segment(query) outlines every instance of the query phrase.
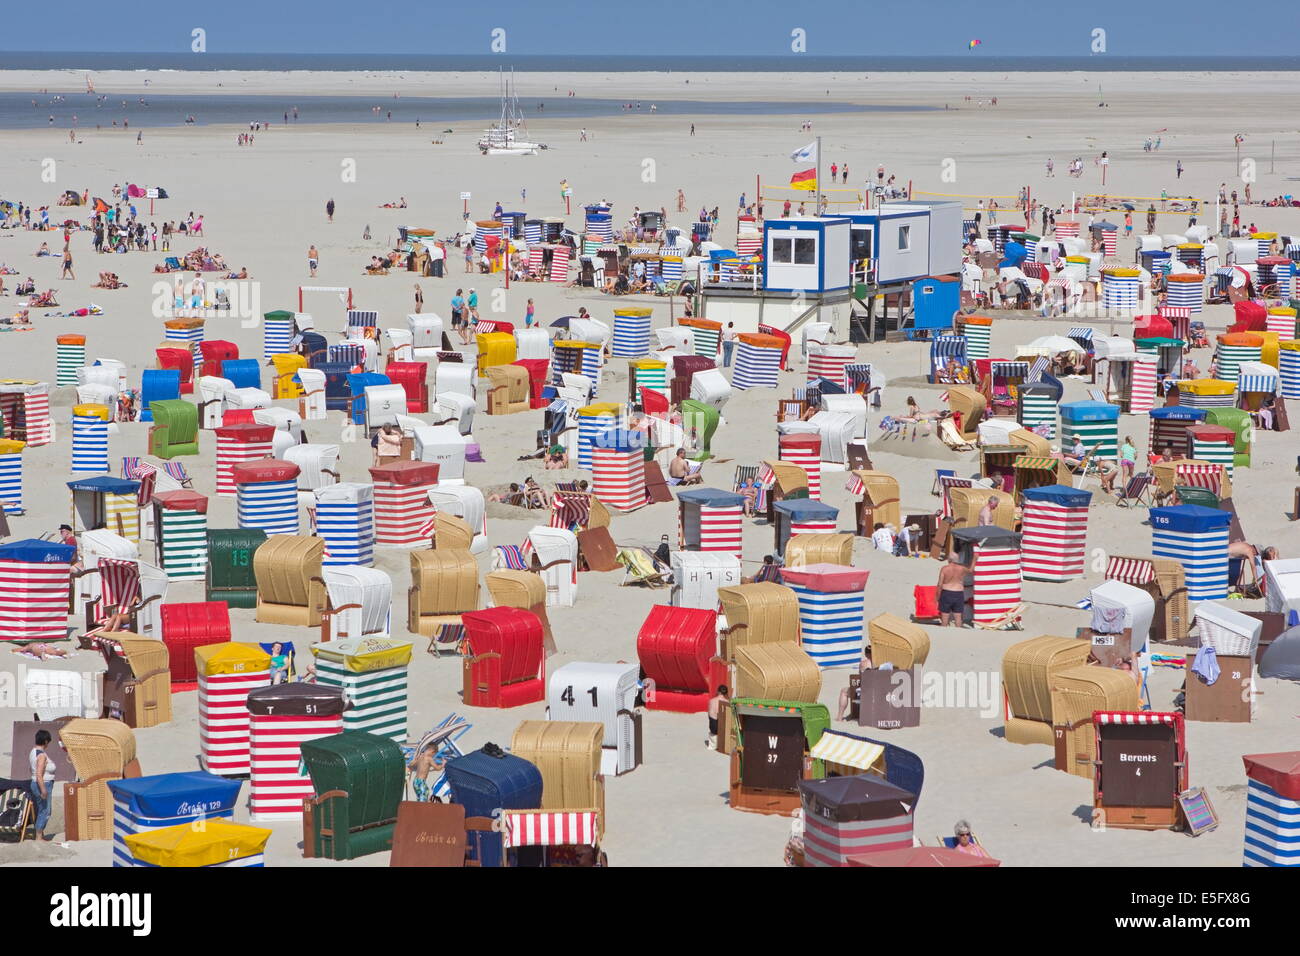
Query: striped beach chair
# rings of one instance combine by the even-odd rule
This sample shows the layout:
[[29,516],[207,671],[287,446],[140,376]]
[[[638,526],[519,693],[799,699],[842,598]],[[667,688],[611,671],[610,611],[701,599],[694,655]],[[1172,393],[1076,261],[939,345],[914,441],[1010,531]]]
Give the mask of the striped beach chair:
[[493,563],[493,570],[499,570],[504,569],[526,571],[530,570],[530,566],[524,555],[521,547],[514,545],[499,545],[494,548]]

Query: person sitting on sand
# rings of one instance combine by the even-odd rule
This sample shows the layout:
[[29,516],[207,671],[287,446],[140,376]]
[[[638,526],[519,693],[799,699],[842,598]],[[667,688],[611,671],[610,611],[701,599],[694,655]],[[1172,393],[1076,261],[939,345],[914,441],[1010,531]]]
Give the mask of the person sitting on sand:
[[491,502],[498,502],[515,506],[522,506],[523,502],[523,492],[519,484],[514,482],[510,483],[508,492],[493,492],[487,496],[486,501]]
[[47,256],[51,256],[52,254],[47,242],[42,242],[36,254],[37,257]]
[[1068,467],[1072,470],[1076,469],[1082,465],[1083,461],[1087,456],[1087,449],[1080,437],[1076,435],[1074,443],[1068,454],[1065,455],[1064,460]]
[[555,444],[548,449],[544,466],[545,470],[552,470],[567,469],[569,466],[569,456],[563,445]]
[[549,507],[549,501],[545,492],[532,477],[526,477],[524,484],[524,501],[527,508],[544,509]]

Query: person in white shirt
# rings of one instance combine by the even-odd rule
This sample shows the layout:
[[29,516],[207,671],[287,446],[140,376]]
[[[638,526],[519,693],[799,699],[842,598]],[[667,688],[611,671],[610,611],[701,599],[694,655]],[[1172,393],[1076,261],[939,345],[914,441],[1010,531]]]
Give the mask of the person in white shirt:
[[894,546],[894,535],[883,523],[877,522],[874,526],[874,530],[872,536],[873,547],[877,550],[881,550],[892,554]]
[[738,335],[734,327],[734,322],[728,322],[727,326],[722,333],[723,361],[724,368],[732,365],[732,359]]

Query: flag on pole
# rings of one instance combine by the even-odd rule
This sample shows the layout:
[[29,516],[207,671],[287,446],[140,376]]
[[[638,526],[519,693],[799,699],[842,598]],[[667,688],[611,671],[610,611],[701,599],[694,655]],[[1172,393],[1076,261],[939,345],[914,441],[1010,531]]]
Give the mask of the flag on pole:
[[814,140],[813,142],[800,149],[795,151],[791,155],[792,161],[798,163],[811,163],[815,164],[818,160],[817,149],[817,144]]
[[794,189],[812,191],[817,190],[817,178],[815,169],[809,169],[793,174],[790,180],[790,187]]

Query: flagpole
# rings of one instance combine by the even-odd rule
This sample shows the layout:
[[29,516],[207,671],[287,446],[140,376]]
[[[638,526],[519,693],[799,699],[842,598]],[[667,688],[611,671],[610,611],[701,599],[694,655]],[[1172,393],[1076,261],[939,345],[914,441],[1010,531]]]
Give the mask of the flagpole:
[[817,207],[816,214],[821,216],[822,210],[822,185],[821,170],[822,164],[821,135],[816,135],[816,171],[815,171],[817,187]]

